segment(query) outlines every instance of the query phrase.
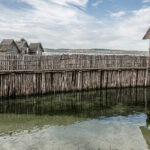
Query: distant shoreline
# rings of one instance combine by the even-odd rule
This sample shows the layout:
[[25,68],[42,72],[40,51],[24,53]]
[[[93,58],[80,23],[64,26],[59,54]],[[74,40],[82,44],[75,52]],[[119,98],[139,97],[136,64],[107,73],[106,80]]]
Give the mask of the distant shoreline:
[[71,55],[69,54],[84,54],[88,55],[86,54],[93,55],[129,55],[144,56],[148,56],[149,54],[148,49],[147,51],[129,50],[121,50],[105,49],[50,49],[46,48],[44,54],[45,55],[54,55],[67,54]]

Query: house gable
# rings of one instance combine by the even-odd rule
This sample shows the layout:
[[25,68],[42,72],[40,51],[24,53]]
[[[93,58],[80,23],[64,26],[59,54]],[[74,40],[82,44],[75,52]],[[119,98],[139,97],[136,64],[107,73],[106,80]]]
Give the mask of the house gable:
[[150,27],[143,38],[145,40],[146,39],[150,39]]
[[15,40],[9,39],[5,39],[7,40],[3,40],[0,45],[0,50],[1,52],[12,53],[20,53],[19,49],[15,42],[13,41]]
[[14,43],[16,42],[12,42],[9,46],[7,50],[8,54],[9,52],[12,53],[19,53],[20,52],[16,44]]
[[16,41],[16,43],[18,47],[20,50],[21,54],[27,54],[27,52],[29,48],[29,46],[26,40],[22,39],[20,41]]

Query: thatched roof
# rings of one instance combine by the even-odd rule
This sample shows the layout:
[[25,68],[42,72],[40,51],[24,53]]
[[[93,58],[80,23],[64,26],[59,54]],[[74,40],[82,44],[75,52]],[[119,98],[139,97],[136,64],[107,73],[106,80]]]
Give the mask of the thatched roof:
[[[29,45],[28,44],[26,40],[22,39],[20,41],[16,41],[16,43],[19,49],[21,50],[21,49],[25,44]],[[28,46],[28,47],[29,47],[30,46]]]
[[150,39],[150,27],[143,38],[145,40],[146,39]]
[[33,53],[37,51],[38,48],[41,48],[42,52],[44,52],[44,50],[41,43],[31,43],[29,47],[31,53],[32,52]]
[[1,42],[0,47],[0,52],[6,52],[10,45],[14,43],[16,46],[18,50],[19,52],[19,50],[16,44],[13,39],[5,39]]

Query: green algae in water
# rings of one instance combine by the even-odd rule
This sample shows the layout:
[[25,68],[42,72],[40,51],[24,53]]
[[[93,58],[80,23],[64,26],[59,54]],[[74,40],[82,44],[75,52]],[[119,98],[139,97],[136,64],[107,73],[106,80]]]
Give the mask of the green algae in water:
[[119,150],[148,150],[150,147],[150,98],[150,89],[137,88],[139,89],[117,89],[83,92],[50,95],[37,97],[22,98],[5,100],[0,100],[0,150],[27,150],[31,149],[42,150],[71,150],[100,150],[108,150],[112,149]]

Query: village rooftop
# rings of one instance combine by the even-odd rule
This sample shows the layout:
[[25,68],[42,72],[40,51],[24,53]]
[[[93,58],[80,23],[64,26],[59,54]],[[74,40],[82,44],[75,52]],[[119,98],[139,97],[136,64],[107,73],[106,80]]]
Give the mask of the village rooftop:
[[2,42],[0,44],[0,53],[13,54],[22,54],[37,55],[42,55],[42,54],[44,51],[44,49],[41,43],[32,43],[28,44],[28,43],[25,39],[21,38],[23,39],[20,39],[20,41],[16,41],[12,39],[6,39],[2,40]]

